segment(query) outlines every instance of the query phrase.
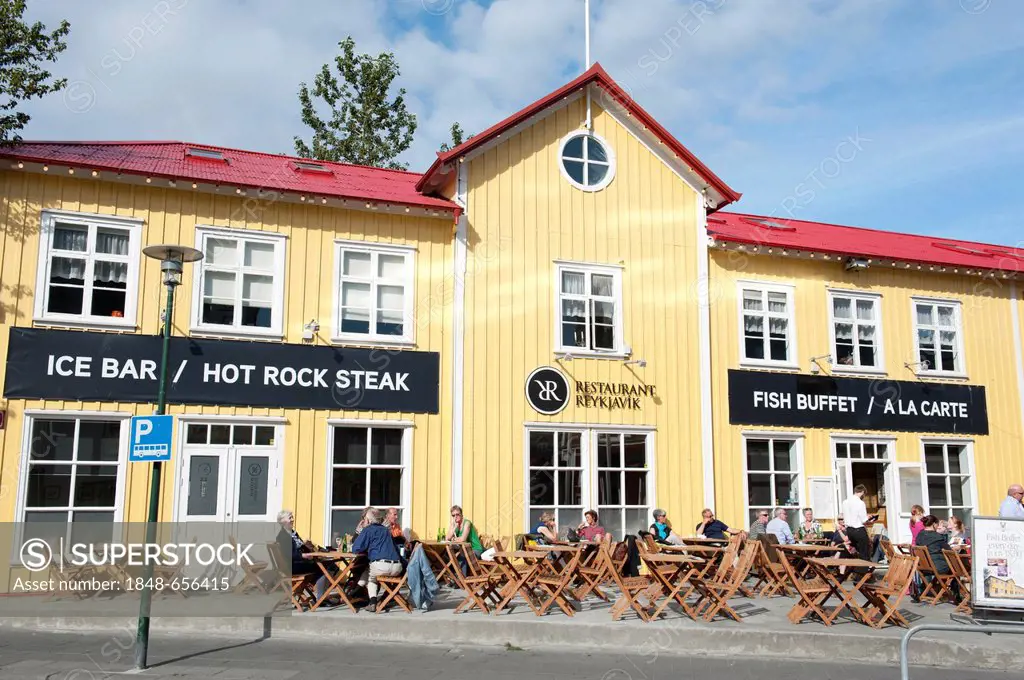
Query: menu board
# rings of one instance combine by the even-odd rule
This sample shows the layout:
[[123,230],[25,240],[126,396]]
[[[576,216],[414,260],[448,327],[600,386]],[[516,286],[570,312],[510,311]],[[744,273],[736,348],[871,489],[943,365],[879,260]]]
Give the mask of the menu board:
[[974,517],[972,524],[972,606],[981,608],[1008,609],[1024,611],[1024,519],[1011,519],[992,517]]

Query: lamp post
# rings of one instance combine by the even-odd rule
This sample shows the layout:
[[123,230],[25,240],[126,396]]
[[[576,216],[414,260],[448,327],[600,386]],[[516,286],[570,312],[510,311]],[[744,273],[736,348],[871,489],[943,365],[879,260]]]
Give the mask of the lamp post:
[[[163,336],[156,415],[164,415],[166,408],[167,373],[175,288],[182,283],[183,263],[199,261],[203,256],[202,252],[191,247],[175,245],[153,245],[143,249],[144,255],[161,261],[162,282],[166,288],[166,301],[162,332]],[[149,582],[152,578],[153,566],[147,562],[142,589],[135,650],[136,669],[141,670],[147,668],[151,601]],[[146,542],[151,543],[155,541],[158,516],[159,498],[162,463],[155,460],[152,468],[146,534]]]

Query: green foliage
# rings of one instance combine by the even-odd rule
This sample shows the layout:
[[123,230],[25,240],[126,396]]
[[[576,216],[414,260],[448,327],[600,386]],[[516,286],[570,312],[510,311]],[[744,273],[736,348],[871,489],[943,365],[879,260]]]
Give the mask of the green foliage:
[[[410,146],[417,127],[416,116],[408,111],[404,100],[405,88],[398,89],[397,96],[391,97],[391,87],[400,70],[392,52],[375,55],[355,54],[355,42],[350,36],[339,44],[342,53],[335,58],[336,77],[327,63],[315,77],[312,90],[304,82],[300,84],[299,98],[303,123],[314,133],[309,145],[300,137],[293,138],[297,155],[307,158],[405,170],[406,166],[394,160]],[[328,119],[320,118],[314,106],[314,99],[320,100],[331,109]]]
[[10,144],[21,139],[19,133],[30,120],[30,116],[18,109],[19,104],[29,99],[41,97],[64,88],[67,83],[66,79],[52,79],[52,74],[40,65],[45,62],[55,62],[58,55],[68,47],[63,39],[69,34],[70,23],[64,19],[57,29],[49,33],[40,21],[28,26],[23,19],[27,0],[0,0],[0,144]]
[[473,134],[466,137],[461,125],[457,122],[454,122],[450,129],[451,139],[451,143],[443,142],[440,147],[440,152],[446,152],[472,138]]

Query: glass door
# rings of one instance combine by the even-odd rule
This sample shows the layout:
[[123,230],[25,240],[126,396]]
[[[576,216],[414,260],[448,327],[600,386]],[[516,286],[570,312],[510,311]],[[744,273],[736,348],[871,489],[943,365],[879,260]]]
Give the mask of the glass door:
[[850,461],[845,459],[837,459],[834,461],[835,467],[834,475],[837,498],[836,512],[837,516],[842,513],[843,504],[852,493],[852,473]]
[[227,464],[229,448],[184,449],[183,454],[183,511],[179,521],[192,522],[222,522],[229,521],[228,503],[226,501],[226,491],[229,472]]
[[898,486],[899,498],[899,506],[898,519],[887,529],[894,542],[903,543],[910,543],[912,538],[910,529],[911,509],[913,505],[920,505],[924,507],[925,503],[922,480],[921,464],[898,464],[898,470],[899,482]]

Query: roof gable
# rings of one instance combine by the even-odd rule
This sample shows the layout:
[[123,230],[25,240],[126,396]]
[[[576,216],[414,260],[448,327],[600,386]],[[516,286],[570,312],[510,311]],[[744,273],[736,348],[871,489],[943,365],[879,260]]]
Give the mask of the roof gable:
[[711,207],[717,209],[737,200],[742,196],[727,185],[640,106],[617,84],[598,63],[581,76],[448,151],[438,154],[434,162],[416,184],[416,188],[425,193],[433,193],[444,183],[444,175],[450,173],[455,162],[504,134],[520,126],[549,108],[593,84],[607,94],[607,100],[617,103],[686,165],[707,187],[713,195],[709,196]]

